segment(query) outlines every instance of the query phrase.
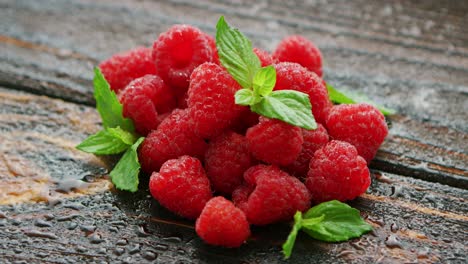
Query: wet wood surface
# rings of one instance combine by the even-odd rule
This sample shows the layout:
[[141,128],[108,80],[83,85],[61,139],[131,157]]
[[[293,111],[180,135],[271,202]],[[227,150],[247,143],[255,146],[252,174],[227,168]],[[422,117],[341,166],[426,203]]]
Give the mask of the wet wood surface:
[[[176,0],[160,2],[146,1],[62,0],[18,1],[0,0],[0,263],[68,263],[79,262],[140,263],[145,262],[168,263],[329,263],[345,262],[366,263],[465,263],[467,259],[468,200],[468,28],[468,3],[464,1],[316,1],[196,1]],[[217,18],[224,14],[228,21],[238,27],[252,39],[255,46],[271,51],[283,36],[299,33],[315,41],[323,52],[325,63],[325,80],[336,87],[364,92],[371,98],[397,110],[399,114],[389,117],[390,133],[372,164],[373,182],[368,192],[352,202],[375,228],[374,232],[346,243],[334,244],[322,243],[301,235],[290,261],[282,260],[280,248],[289,230],[288,224],[253,229],[253,237],[242,248],[231,250],[210,247],[202,243],[193,230],[193,223],[172,215],[151,199],[143,177],[139,192],[135,194],[115,192],[106,175],[115,161],[114,157],[100,158],[77,151],[73,146],[100,128],[99,118],[93,107],[91,78],[93,65],[115,53],[140,45],[150,46],[159,33],[175,23],[191,23],[212,34]]]

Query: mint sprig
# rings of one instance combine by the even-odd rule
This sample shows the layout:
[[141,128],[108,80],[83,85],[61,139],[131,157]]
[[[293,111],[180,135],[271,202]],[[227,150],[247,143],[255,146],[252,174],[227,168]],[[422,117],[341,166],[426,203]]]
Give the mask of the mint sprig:
[[94,69],[95,75],[93,80],[94,88],[94,96],[96,100],[96,107],[101,117],[104,129],[89,137],[75,147],[85,152],[92,153],[96,155],[105,155],[118,154],[126,151],[114,168],[110,173],[111,179],[117,189],[133,192],[137,191],[139,182],[138,177],[140,169],[140,165],[138,160],[137,149],[145,137],[138,138],[134,131],[134,126],[131,120],[122,116],[123,106],[119,101],[115,92],[111,90],[109,84],[98,67]]
[[107,155],[118,154],[123,152],[130,146],[134,143],[136,139],[133,134],[127,131],[123,130],[119,127],[115,128],[108,128],[100,131],[95,134],[90,136],[78,145],[75,147],[78,149],[85,152],[92,153],[98,155]]
[[322,203],[309,209],[305,214],[297,212],[294,217],[294,224],[291,232],[282,247],[285,258],[289,258],[290,256],[299,230],[303,231],[315,239],[330,242],[337,242],[346,241],[352,238],[360,237],[363,234],[372,230],[372,226],[368,224],[361,218],[358,210],[336,200]]
[[339,91],[332,86],[328,84],[326,84],[330,100],[335,103],[340,104],[347,104],[366,103],[374,106],[383,114],[387,116],[388,115],[392,115],[396,113],[396,111],[395,110],[378,104],[374,102],[365,95],[363,94],[347,92]]
[[137,149],[144,139],[144,137],[140,137],[124,154],[114,168],[110,173],[111,179],[117,189],[133,192],[135,192],[138,190],[140,165],[138,158]]
[[316,129],[317,125],[312,114],[310,101],[308,95],[297,91],[289,90],[273,91],[276,81],[276,69],[272,66],[262,67],[258,58],[252,49],[251,42],[239,31],[230,27],[222,15],[217,24],[216,43],[221,64],[225,67],[230,74],[243,88],[235,93],[235,104],[250,106],[252,111],[264,116],[280,120],[295,126],[301,127],[307,129]]

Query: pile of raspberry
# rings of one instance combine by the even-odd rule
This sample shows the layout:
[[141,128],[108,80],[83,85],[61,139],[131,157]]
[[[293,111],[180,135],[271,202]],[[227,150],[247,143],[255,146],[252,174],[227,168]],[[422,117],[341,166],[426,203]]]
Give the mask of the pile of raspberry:
[[315,204],[334,199],[344,201],[353,199],[366,191],[370,184],[368,164],[373,158],[388,132],[384,116],[373,106],[365,104],[333,105],[329,99],[325,83],[322,78],[322,57],[320,51],[313,43],[301,36],[291,36],[282,40],[272,54],[254,47],[253,52],[259,57],[262,66],[273,65],[277,73],[276,90],[296,90],[307,94],[310,99],[313,115],[318,123],[318,129],[307,130],[276,120],[257,115],[246,106],[235,105],[234,95],[241,87],[220,63],[214,38],[190,25],[175,25],[160,35],[151,48],[141,47],[113,56],[100,64],[100,68],[113,90],[118,94],[123,107],[123,115],[133,120],[138,133],[146,137],[138,150],[142,170],[151,175],[149,189],[153,197],[163,206],[177,215],[196,221],[196,232],[206,243],[226,247],[239,247],[250,237],[250,225],[262,225],[291,220],[296,211],[305,211]]

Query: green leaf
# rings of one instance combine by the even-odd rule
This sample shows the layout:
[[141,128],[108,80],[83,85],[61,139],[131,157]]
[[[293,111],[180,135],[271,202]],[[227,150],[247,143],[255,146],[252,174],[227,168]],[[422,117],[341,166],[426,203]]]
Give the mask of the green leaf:
[[136,192],[138,190],[140,165],[138,158],[137,151],[138,147],[144,139],[144,137],[140,137],[125,153],[110,173],[111,179],[117,189],[124,190],[132,192]]
[[252,105],[256,103],[260,100],[260,98],[255,96],[253,91],[249,89],[239,89],[235,94],[235,103],[239,105],[247,106]]
[[317,128],[317,125],[311,111],[311,105],[307,94],[291,90],[281,90],[272,92],[269,96],[264,97],[259,103],[251,106],[251,110],[266,117],[278,119],[290,124],[296,126],[311,130]]
[[221,16],[216,26],[216,44],[220,61],[221,63],[231,75],[243,88],[250,89],[252,86],[253,78],[259,68],[260,70],[261,65],[260,61],[253,51],[251,42],[240,32],[236,29],[231,28],[225,21],[223,16]]
[[119,128],[110,128],[102,130],[95,134],[90,136],[78,145],[77,144],[76,148],[82,151],[99,155],[106,155],[117,154],[122,152],[126,150],[134,141],[134,136],[130,133],[123,130]]
[[330,85],[326,84],[329,95],[330,100],[335,103],[341,104],[345,104],[366,103],[372,105],[379,109],[384,115],[391,115],[396,113],[395,109],[391,109],[381,105],[379,105],[374,102],[365,95],[363,94],[347,92],[346,95],[343,91],[339,91]]
[[96,67],[94,70],[95,74],[93,81],[94,85],[94,95],[96,102],[96,107],[102,119],[103,125],[106,128],[112,127],[111,128],[120,126],[123,129],[127,131],[133,132],[134,128],[133,124],[131,120],[123,117],[122,112],[123,108],[116,95],[114,91],[111,90],[109,84],[104,77],[99,68]]
[[348,239],[359,237],[363,234],[372,230],[372,226],[366,223],[361,217],[358,210],[353,208],[346,204],[335,200],[322,203],[310,209],[304,214],[303,219],[310,219],[323,217],[321,222],[309,225],[303,221],[302,230],[314,238],[319,240],[331,242],[336,242],[350,240]]
[[283,245],[282,246],[282,251],[286,259],[289,258],[292,252],[298,232],[302,226],[302,213],[299,211],[295,213],[294,218],[294,224],[292,229],[287,239]]
[[270,65],[262,68],[258,70],[254,77],[253,82],[253,89],[255,93],[260,95],[262,96],[266,96],[268,95],[272,92],[274,87],[276,83],[276,71],[274,67]]

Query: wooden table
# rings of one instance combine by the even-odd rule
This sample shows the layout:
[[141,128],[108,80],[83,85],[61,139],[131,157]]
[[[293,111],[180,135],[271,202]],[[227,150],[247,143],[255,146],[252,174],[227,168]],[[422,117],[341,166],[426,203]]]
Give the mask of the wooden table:
[[[345,262],[368,263],[466,263],[468,211],[467,205],[468,167],[468,1],[336,1],[250,1],[174,0],[165,2],[149,1],[39,0],[0,0],[0,205],[0,263],[71,263],[75,262],[142,263],[330,263]],[[291,260],[283,261],[280,248],[290,228],[285,224],[253,229],[253,237],[240,249],[220,249],[203,244],[194,232],[193,223],[176,217],[162,208],[150,198],[144,178],[137,194],[123,193],[112,190],[107,174],[116,159],[100,158],[74,150],[74,146],[87,136],[100,128],[99,118],[93,107],[92,88],[92,67],[114,53],[140,45],[150,46],[159,33],[175,23],[189,23],[213,34],[216,21],[220,15],[247,34],[257,46],[271,51],[283,36],[295,33],[302,34],[317,43],[324,55],[326,80],[335,86],[364,92],[376,101],[396,109],[399,113],[389,118],[390,133],[371,166],[374,175],[368,192],[349,204],[361,210],[367,221],[376,228],[372,233],[346,243],[328,244],[300,235]]]

